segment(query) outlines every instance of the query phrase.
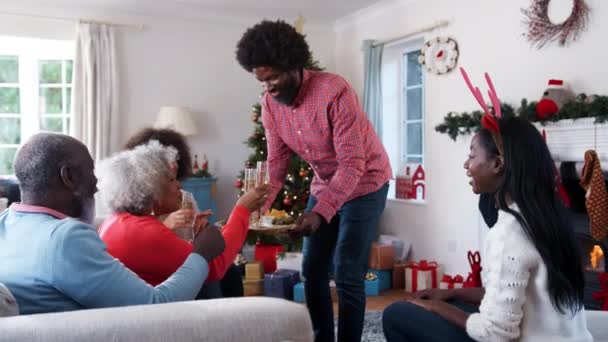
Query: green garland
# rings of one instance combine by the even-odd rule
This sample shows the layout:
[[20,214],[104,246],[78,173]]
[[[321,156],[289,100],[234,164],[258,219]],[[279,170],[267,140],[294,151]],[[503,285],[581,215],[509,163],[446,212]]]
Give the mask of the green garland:
[[[518,116],[533,122],[543,122],[558,121],[564,119],[576,119],[590,117],[595,117],[597,123],[608,121],[608,96],[600,96],[596,95],[588,96],[582,93],[573,100],[565,104],[560,109],[558,113],[543,121],[539,120],[536,114],[536,101],[529,102],[525,99],[522,99],[520,107],[516,110],[508,104],[502,103],[501,108],[504,117]],[[481,123],[481,118],[484,112],[478,111],[460,113],[454,112],[449,112],[444,119],[443,123],[436,126],[435,130],[440,133],[448,134],[451,139],[455,141],[458,135],[467,135],[479,130]]]

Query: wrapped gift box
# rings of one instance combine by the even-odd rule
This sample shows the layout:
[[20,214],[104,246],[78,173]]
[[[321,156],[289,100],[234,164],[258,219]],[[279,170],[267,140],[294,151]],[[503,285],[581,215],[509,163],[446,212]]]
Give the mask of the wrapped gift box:
[[457,275],[453,277],[449,275],[445,274],[446,275],[443,275],[442,279],[439,285],[439,288],[442,289],[463,288],[464,283],[464,279],[461,275]]
[[271,273],[277,270],[277,255],[283,251],[283,246],[279,245],[272,245],[256,244],[255,249],[255,260],[262,262],[264,266],[264,273]]
[[379,279],[374,279],[376,280],[365,280],[365,292],[366,296],[378,296],[380,292],[380,283]]
[[391,235],[381,234],[378,239],[378,243],[385,245],[393,245],[395,249],[395,256],[396,260],[406,260],[409,254],[411,247],[411,243],[400,239],[395,236]]
[[369,259],[369,268],[376,270],[381,270],[390,269],[393,267],[395,260],[395,250],[394,246],[390,245],[385,245],[377,243],[372,243]]
[[293,288],[293,300],[297,302],[304,303],[305,301],[305,296],[304,283],[302,282],[298,282]]
[[378,281],[378,288],[380,292],[382,292],[390,289],[392,285],[392,279],[391,281],[392,274],[391,270],[377,270],[371,269],[367,272],[373,274],[377,277]]
[[287,269],[294,270],[300,272],[302,271],[303,254],[299,252],[288,252],[278,257],[277,262],[277,269]]
[[405,270],[406,264],[404,263],[398,263],[394,265],[392,272],[392,288],[395,289],[404,289],[405,287]]
[[264,281],[265,280],[262,279],[258,280],[247,280],[243,281],[244,292],[244,296],[260,296],[264,294]]
[[264,278],[264,270],[263,266],[261,262],[250,262],[245,265],[245,279],[248,280],[263,280]]
[[429,262],[425,260],[422,260],[418,263],[414,262],[410,262],[406,265],[405,272],[405,289],[409,292],[414,292],[426,289],[434,288],[438,288],[439,280],[442,275],[440,266],[435,262]]
[[299,272],[291,270],[279,270],[275,272],[265,275],[264,284],[264,294],[265,296],[282,298],[287,299],[292,299],[293,293],[293,288],[299,281]]

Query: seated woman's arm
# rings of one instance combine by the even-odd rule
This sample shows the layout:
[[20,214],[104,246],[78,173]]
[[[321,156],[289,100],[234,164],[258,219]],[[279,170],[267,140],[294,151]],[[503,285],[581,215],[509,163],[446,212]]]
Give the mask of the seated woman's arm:
[[225,226],[223,227],[222,232],[226,245],[224,252],[209,263],[209,274],[207,278],[208,282],[222,279],[225,273],[232,264],[236,256],[242,248],[246,238],[249,224],[250,210],[244,206],[237,204],[233,210]]
[[232,264],[236,256],[244,244],[249,226],[249,218],[251,212],[259,209],[264,203],[270,191],[270,185],[263,185],[247,192],[240,197],[227,222],[222,231],[226,246],[224,252],[218,257],[212,260],[209,264],[209,273],[207,281],[221,280],[225,273]]
[[485,293],[485,289],[482,287],[477,288],[464,288],[452,289],[452,295],[449,297],[451,298],[470,303],[478,305],[480,304]]

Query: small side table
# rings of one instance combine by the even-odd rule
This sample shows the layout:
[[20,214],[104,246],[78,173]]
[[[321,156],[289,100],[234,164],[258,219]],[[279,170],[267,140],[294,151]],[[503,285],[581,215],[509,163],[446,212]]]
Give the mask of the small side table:
[[216,222],[217,218],[217,209],[215,201],[216,185],[217,178],[211,177],[204,178],[198,177],[190,177],[181,182],[181,187],[185,190],[192,193],[196,201],[200,211],[204,211],[210,209],[213,211],[213,215],[209,218],[209,222],[212,223]]

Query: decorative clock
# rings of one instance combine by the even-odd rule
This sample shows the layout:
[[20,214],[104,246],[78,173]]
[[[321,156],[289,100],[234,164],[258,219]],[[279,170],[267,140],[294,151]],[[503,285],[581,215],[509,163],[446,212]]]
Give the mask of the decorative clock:
[[420,65],[423,65],[428,72],[439,75],[448,73],[456,67],[459,55],[458,47],[457,43],[454,39],[446,37],[437,37],[437,38],[427,41],[422,49],[419,58]]

